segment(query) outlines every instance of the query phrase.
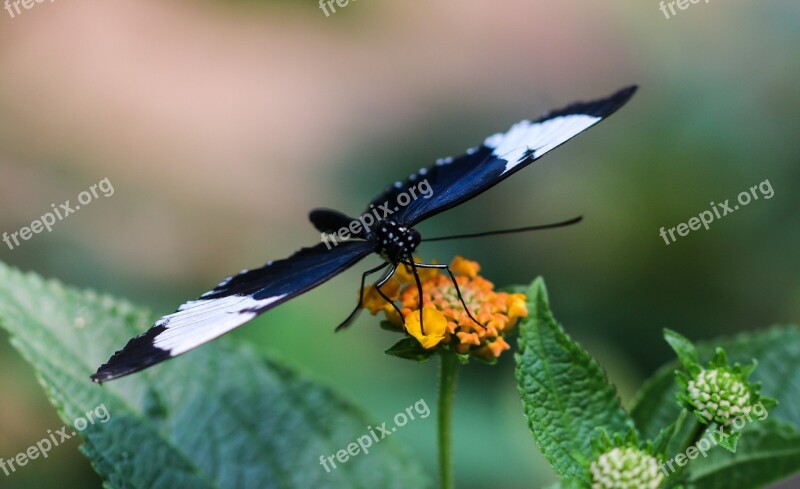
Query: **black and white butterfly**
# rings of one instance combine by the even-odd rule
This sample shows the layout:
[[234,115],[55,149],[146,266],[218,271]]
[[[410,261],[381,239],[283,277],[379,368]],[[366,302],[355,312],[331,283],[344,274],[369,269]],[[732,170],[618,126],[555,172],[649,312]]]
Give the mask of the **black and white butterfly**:
[[[269,262],[262,268],[247,270],[228,278],[196,300],[185,303],[175,312],[160,319],[146,332],[132,339],[91,377],[95,382],[103,382],[133,373],[191,350],[228,332],[261,314],[325,282],[351,267],[370,254],[379,253],[385,263],[362,274],[362,292],[367,275],[389,267],[376,286],[379,291],[401,263],[411,268],[416,277],[416,267],[448,268],[446,265],[415,264],[412,254],[423,239],[413,226],[437,214],[460,204],[487,190],[542,156],[615,112],[631,98],[637,88],[631,85],[604,99],[574,103],[562,109],[547,113],[535,121],[522,120],[507,131],[489,136],[481,145],[467,150],[465,154],[438,160],[435,165],[420,170],[405,181],[392,184],[367,207],[366,213],[395,202],[400,194],[406,193],[421,180],[425,180],[432,191],[430,197],[412,200],[402,207],[396,207],[368,228],[355,226],[351,237],[332,246],[326,242],[302,249],[286,259]],[[310,221],[321,233],[332,233],[350,226],[356,219],[334,210],[318,209],[310,213]],[[360,309],[361,303],[337,329],[350,323]],[[552,227],[568,223],[526,228],[530,229]]]

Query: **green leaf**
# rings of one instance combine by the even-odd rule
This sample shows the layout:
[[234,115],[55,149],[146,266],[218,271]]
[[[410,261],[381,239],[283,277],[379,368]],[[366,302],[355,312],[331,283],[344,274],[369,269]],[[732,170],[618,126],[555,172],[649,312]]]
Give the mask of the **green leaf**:
[[736,454],[715,446],[709,450],[706,457],[690,461],[686,467],[687,489],[728,489],[732,487],[739,489],[757,488],[782,479],[800,470],[800,433],[790,427],[782,426],[771,420],[751,422],[741,433]]
[[468,354],[465,354],[455,353],[456,357],[462,365],[468,364],[470,357]]
[[378,324],[381,329],[393,332],[404,332],[404,330],[402,326],[398,326],[391,322],[387,320],[383,320]]
[[698,433],[703,433],[706,428],[705,423],[701,423],[697,418],[696,413],[692,413],[684,409],[681,412],[675,425],[675,430],[668,444],[666,452],[669,456],[673,456],[683,451],[691,444]]
[[715,353],[709,365],[710,368],[715,368],[724,367],[728,365],[727,354],[724,348],[718,347],[715,349]]
[[680,362],[686,370],[692,373],[700,368],[697,351],[694,345],[688,339],[676,332],[665,328],[664,333],[664,338],[676,353]]
[[417,339],[411,337],[407,337],[399,341],[387,350],[385,352],[386,354],[405,359],[414,360],[420,362],[428,361],[435,352],[434,349],[424,349]]
[[[717,347],[723,347],[730,362],[749,363],[755,358],[759,360],[758,368],[750,376],[750,381],[761,382],[760,392],[764,396],[778,399],[780,404],[769,409],[770,417],[800,427],[800,375],[800,327],[795,325],[774,327],[762,331],[740,334],[733,337],[726,337],[700,343],[697,347],[701,361],[710,360],[714,355]],[[676,420],[682,409],[674,400],[678,389],[673,373],[679,366],[677,362],[672,362],[659,369],[644,385],[635,398],[631,413],[640,432],[646,438],[652,438],[664,427]]]
[[662,367],[644,383],[636,395],[631,413],[637,427],[643,438],[652,439],[656,437],[662,428],[669,425],[677,420],[683,409],[676,401],[676,396],[679,389],[675,379],[674,371],[680,366],[675,362]]
[[516,373],[518,387],[530,429],[543,454],[562,478],[586,480],[585,464],[592,459],[592,438],[598,435],[598,427],[610,434],[627,434],[634,424],[622,408],[614,387],[609,384],[605,373],[593,358],[567,335],[554,319],[550,310],[543,279],[537,278],[527,292],[529,316],[520,324],[519,351],[515,356],[517,364]]
[[681,422],[677,422],[662,429],[652,442],[654,454],[663,454],[668,453],[668,447],[670,442],[674,437]]
[[585,489],[586,485],[582,480],[578,479],[571,479],[562,481],[558,484],[548,488],[549,489]]
[[724,448],[733,453],[737,452],[736,451],[738,441],[741,437],[741,432],[735,431],[731,433],[730,432],[729,436],[722,438],[719,442],[720,446]]
[[511,285],[503,287],[497,289],[498,292],[503,292],[511,294],[518,293],[525,294],[530,286],[528,285]]
[[89,381],[89,375],[131,336],[145,330],[152,322],[150,315],[124,302],[89,292],[80,292],[32,274],[25,275],[0,263],[0,326],[9,331],[13,345],[36,370],[37,377],[70,430],[75,420],[104,406],[109,415],[105,422],[90,423],[82,435],[86,443],[81,448],[109,487],[123,488],[324,487],[416,487],[429,485],[417,467],[396,451],[390,440],[372,444],[367,455],[361,452],[329,473],[320,465],[320,457],[334,455],[368,433],[367,426],[379,420],[368,420],[334,394],[272,360],[265,360],[246,348],[234,347],[220,340],[184,356],[132,376],[100,386]]

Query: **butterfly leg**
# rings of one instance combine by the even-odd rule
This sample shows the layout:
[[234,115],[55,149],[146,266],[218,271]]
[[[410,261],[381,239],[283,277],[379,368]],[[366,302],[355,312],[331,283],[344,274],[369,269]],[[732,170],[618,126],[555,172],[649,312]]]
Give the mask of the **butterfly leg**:
[[[458,297],[469,318],[471,319],[480,326],[484,326],[473,316],[469,308],[466,304],[464,300],[457,282],[453,273],[448,264],[432,264],[416,263],[412,266],[419,268],[438,269],[443,269],[447,271],[455,288]],[[409,265],[409,263],[403,262],[404,264]]]
[[444,266],[447,271],[456,290],[459,299],[466,312],[470,319],[478,325],[484,327],[473,315],[471,311],[465,302],[462,295],[455,277],[448,264]]
[[424,305],[423,302],[423,290],[417,269],[417,264],[414,262],[413,257],[410,257],[410,262],[412,270],[413,275],[415,279],[418,290],[419,305],[420,315],[420,329],[421,335],[425,335],[425,331],[423,323],[423,312],[422,310]]
[[361,281],[359,300],[356,307],[344,321],[336,327],[335,331],[339,332],[338,331],[348,326],[356,317],[362,308],[364,292],[366,277],[371,274],[383,269],[390,264],[384,263],[379,266],[372,269],[366,271],[362,274]]
[[381,288],[394,274],[396,270],[396,265],[394,265],[381,280],[374,285],[376,290],[385,301],[392,305],[398,314],[404,325],[404,319],[401,311],[394,301],[384,294]]

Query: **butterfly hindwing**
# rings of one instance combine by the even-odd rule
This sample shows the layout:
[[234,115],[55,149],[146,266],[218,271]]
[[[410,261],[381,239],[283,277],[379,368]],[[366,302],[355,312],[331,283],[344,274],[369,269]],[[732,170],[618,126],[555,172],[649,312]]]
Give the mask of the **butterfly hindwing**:
[[186,352],[226,333],[274,307],[317,286],[342,272],[375,250],[375,245],[364,241],[341,242],[329,249],[323,242],[311,248],[304,248],[286,259],[272,262],[259,269],[247,270],[225,280],[216,287],[196,300],[185,303],[175,312],[160,319],[146,332],[132,339],[92,376],[93,381],[101,382],[132,373]]
[[395,206],[394,211],[388,218],[410,226],[464,202],[485,191],[555,148],[606,118],[626,103],[637,88],[633,86],[621,90],[606,98],[590,102],[579,102],[546,114],[535,121],[524,120],[512,126],[508,131],[490,136],[479,146],[470,149],[462,156],[442,158],[434,165],[420,170],[403,182],[397,182],[389,187],[378,197],[372,201],[371,206],[378,206],[387,202],[394,204],[401,193],[408,193],[425,180],[430,186],[430,198],[414,198],[405,206]]

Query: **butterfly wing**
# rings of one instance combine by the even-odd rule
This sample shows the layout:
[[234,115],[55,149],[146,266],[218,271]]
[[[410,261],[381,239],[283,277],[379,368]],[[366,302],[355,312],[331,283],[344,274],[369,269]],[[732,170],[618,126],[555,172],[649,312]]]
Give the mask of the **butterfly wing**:
[[[423,168],[403,182],[397,182],[389,187],[377,198],[371,202],[371,206],[379,207],[383,203],[384,213],[393,205],[395,210],[385,217],[410,226],[464,202],[485,191],[555,148],[606,118],[620,108],[632,97],[637,87],[633,86],[621,90],[606,98],[589,102],[574,103],[562,109],[547,113],[534,122],[524,120],[514,125],[506,133],[498,133],[487,138],[482,145],[468,150],[462,156],[439,159],[434,166]],[[397,206],[399,196],[403,193],[408,197],[414,190],[417,196],[404,206]],[[421,187],[426,180],[430,190]],[[422,196],[420,190],[430,197]]]
[[132,339],[92,376],[93,381],[102,382],[133,373],[165,360],[180,355],[228,332],[282,303],[319,285],[347,269],[375,250],[375,244],[362,241],[341,242],[330,249],[322,243],[310,248],[304,248],[286,259],[271,262],[259,269],[246,270],[235,276],[228,278],[196,300],[185,303],[175,312],[160,319],[146,332]]

